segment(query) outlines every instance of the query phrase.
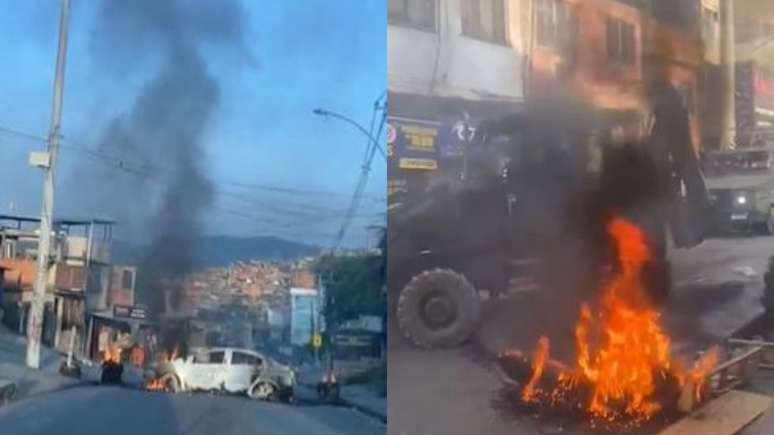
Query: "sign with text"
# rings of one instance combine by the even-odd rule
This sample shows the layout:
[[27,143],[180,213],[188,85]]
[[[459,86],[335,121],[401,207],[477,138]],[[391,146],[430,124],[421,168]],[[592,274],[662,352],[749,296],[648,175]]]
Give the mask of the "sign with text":
[[438,166],[437,162],[439,157],[438,140],[441,125],[437,122],[405,119],[399,118],[392,118],[388,120],[387,132],[388,156],[401,169],[426,170],[435,170]]
[[113,313],[115,317],[131,318],[136,319],[147,319],[147,308],[139,306],[135,306],[115,305],[113,308]]

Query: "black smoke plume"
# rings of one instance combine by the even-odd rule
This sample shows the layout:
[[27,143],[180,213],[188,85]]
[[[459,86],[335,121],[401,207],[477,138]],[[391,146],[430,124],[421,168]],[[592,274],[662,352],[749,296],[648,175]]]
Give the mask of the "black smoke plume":
[[[241,5],[235,0],[208,1],[156,0],[103,1],[96,18],[98,24],[92,35],[92,49],[98,68],[112,72],[116,79],[117,92],[124,92],[129,79],[152,72],[142,86],[129,111],[113,119],[104,130],[99,141],[98,154],[119,158],[118,167],[111,167],[95,181],[96,198],[104,209],[106,205],[134,237],[151,241],[140,267],[137,289],[155,312],[178,308],[180,297],[177,281],[192,269],[192,258],[197,248],[196,241],[216,192],[208,176],[202,140],[218,105],[221,93],[218,78],[207,69],[214,59],[236,54],[240,65],[255,65],[245,43],[246,26]],[[118,169],[136,176],[115,175]],[[172,307],[165,306],[165,292]]]

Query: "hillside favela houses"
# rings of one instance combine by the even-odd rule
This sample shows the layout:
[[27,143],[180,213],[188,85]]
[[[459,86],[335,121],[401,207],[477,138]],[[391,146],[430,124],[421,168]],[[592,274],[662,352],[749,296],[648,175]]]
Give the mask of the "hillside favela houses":
[[[310,256],[283,260],[257,260],[237,261],[222,267],[202,267],[182,278],[176,286],[180,301],[174,309],[156,313],[148,309],[140,284],[142,271],[136,265],[114,264],[113,235],[114,221],[101,219],[59,219],[54,220],[54,240],[51,270],[46,291],[42,343],[63,353],[72,350],[77,357],[100,361],[114,344],[122,347],[124,356],[143,355],[132,363],[140,365],[164,351],[178,350],[184,352],[193,347],[212,346],[230,346],[259,349],[293,362],[308,361],[329,349],[312,346],[313,336],[325,334],[324,289],[314,267],[319,258]],[[1,320],[5,328],[25,335],[37,268],[38,218],[0,214],[0,283]],[[344,329],[360,333],[362,328],[349,322],[340,327],[343,354],[380,356],[378,337],[369,341],[380,328],[369,332],[368,339],[350,340]]]

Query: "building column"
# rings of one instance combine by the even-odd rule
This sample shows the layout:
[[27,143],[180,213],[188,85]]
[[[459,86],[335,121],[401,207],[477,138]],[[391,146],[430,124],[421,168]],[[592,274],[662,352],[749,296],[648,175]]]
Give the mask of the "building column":
[[735,112],[735,48],[734,25],[734,0],[720,0],[720,42],[722,77],[722,95],[723,101],[721,133],[721,139],[720,146],[723,151],[735,148],[736,127]]

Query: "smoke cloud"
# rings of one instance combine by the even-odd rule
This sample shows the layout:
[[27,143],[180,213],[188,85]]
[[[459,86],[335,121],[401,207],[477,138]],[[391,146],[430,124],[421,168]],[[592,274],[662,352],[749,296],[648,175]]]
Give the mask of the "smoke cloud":
[[[241,5],[235,0],[185,2],[181,0],[139,0],[134,1],[103,1],[97,17],[97,25],[92,35],[92,50],[98,68],[114,73],[117,88],[128,77],[151,74],[140,90],[130,109],[114,119],[103,130],[98,145],[98,156],[110,155],[128,163],[105,169],[86,190],[94,190],[92,198],[119,220],[121,226],[134,236],[151,240],[140,270],[139,291],[145,291],[154,310],[164,310],[164,292],[171,291],[171,302],[174,307],[180,298],[173,282],[191,270],[196,238],[216,194],[208,175],[202,140],[220,100],[220,85],[217,77],[207,69],[212,57],[228,56],[238,61],[239,66],[255,66],[255,61],[246,46],[246,26]],[[116,175],[116,169],[134,173],[135,177]]]

